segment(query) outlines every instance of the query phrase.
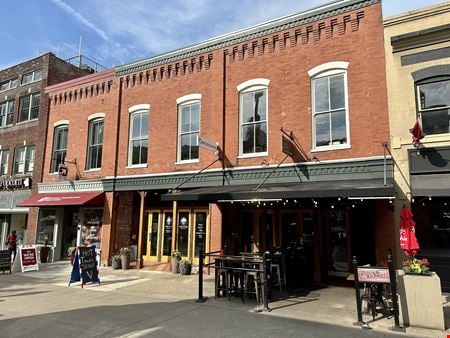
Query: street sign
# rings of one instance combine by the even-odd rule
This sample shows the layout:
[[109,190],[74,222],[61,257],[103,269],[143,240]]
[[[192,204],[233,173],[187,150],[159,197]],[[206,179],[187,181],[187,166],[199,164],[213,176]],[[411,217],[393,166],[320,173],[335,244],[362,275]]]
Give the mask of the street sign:
[[211,151],[215,153],[216,155],[218,152],[218,143],[216,142],[214,142],[200,136],[199,136],[198,140],[199,146]]

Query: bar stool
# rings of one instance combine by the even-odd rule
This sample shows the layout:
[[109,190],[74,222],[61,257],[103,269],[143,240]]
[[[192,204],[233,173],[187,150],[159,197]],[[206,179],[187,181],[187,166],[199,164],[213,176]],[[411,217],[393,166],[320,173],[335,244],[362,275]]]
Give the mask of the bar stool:
[[[244,302],[247,295],[248,294],[255,294],[255,296],[257,303],[259,303],[261,298],[262,298],[261,277],[260,273],[257,271],[245,271],[244,276],[244,281],[243,288],[244,286],[243,295],[243,300]],[[245,267],[249,268],[249,265]]]
[[278,287],[279,285],[279,290],[282,291],[282,282],[280,270],[280,265],[276,263],[272,263],[271,266],[271,271],[272,277],[276,277],[275,276],[273,273],[274,269],[276,273],[277,283]]
[[231,299],[231,289],[232,277],[229,269],[223,268],[216,268],[216,275],[215,294],[215,298],[220,297],[220,293],[222,290],[229,300]]

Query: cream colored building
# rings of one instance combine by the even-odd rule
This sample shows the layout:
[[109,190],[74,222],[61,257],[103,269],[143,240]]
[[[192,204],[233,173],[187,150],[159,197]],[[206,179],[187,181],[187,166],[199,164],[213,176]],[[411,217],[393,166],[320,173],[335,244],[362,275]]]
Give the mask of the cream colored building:
[[[444,291],[450,289],[450,0],[441,4],[391,17],[385,18],[384,23],[387,81],[390,119],[391,150],[394,161],[394,176],[397,192],[395,209],[397,228],[400,221],[400,211],[403,206],[411,207],[416,223],[416,234],[422,250],[418,253],[431,261],[431,268],[440,275]],[[413,126],[418,118],[426,135],[420,142],[419,153],[413,148],[412,135],[409,130]],[[404,259],[402,251],[398,250],[397,261]],[[398,246],[399,240],[398,235],[396,241]]]

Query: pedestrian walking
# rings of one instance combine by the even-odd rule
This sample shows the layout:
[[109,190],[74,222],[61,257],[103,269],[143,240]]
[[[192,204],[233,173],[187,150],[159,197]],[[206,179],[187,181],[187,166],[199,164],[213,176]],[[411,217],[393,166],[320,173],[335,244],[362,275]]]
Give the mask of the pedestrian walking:
[[12,258],[13,263],[14,261],[16,256],[17,244],[17,237],[16,232],[14,229],[7,237],[7,243],[6,243],[11,256]]

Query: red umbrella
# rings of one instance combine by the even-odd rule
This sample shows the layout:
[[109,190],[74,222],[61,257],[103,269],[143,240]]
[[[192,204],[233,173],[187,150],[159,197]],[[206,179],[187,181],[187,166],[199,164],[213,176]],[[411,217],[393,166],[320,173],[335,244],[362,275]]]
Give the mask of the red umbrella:
[[400,247],[405,251],[405,255],[415,256],[419,247],[420,249],[417,239],[415,235],[415,223],[412,219],[413,215],[409,208],[403,207],[400,214]]

